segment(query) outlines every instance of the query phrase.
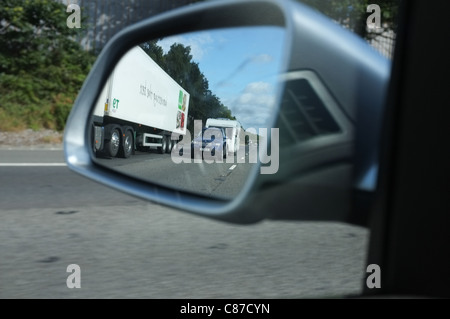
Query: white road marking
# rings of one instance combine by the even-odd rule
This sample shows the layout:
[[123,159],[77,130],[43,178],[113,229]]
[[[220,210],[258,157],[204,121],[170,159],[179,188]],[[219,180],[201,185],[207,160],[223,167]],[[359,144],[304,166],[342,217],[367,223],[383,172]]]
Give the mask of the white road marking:
[[238,165],[233,165],[228,169],[230,170],[234,170],[234,168]]
[[63,167],[68,165],[65,163],[0,163],[0,167]]

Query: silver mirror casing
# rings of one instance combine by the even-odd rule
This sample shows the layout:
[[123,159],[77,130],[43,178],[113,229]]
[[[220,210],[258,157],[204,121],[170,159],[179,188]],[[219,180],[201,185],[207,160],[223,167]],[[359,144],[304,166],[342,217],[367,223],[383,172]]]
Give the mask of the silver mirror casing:
[[[189,6],[148,19],[129,27],[118,34],[105,46],[92,69],[81,90],[67,122],[64,141],[65,157],[70,169],[98,182],[147,200],[200,215],[235,223],[251,223],[267,218],[289,218],[315,220],[336,220],[345,221],[349,220],[348,199],[351,191],[376,162],[378,127],[389,77],[390,63],[375,52],[362,40],[315,11],[296,2],[268,0],[240,1],[217,1]],[[340,128],[337,134],[318,136],[308,140],[296,140],[289,146],[281,145],[290,124],[283,122],[281,114],[273,119],[273,127],[280,127],[280,148],[279,171],[272,175],[260,175],[259,167],[252,171],[243,190],[238,197],[231,201],[221,201],[148,183],[119,174],[93,163],[90,145],[90,113],[110,73],[121,57],[132,47],[144,41],[187,32],[229,27],[250,25],[273,25],[285,27],[287,37],[283,54],[284,58],[283,74],[277,106],[283,108],[282,102],[285,84],[305,78],[334,117]],[[268,203],[279,203],[280,194],[283,194],[283,214],[278,215],[280,209],[267,210]],[[314,207],[320,197],[324,203],[331,198],[338,199],[318,209],[306,210]],[[362,127],[361,140],[357,139],[355,148],[354,128]],[[301,200],[306,202],[296,202],[300,189],[314,194],[305,193]],[[311,183],[319,186],[317,192],[307,187]],[[374,150],[369,152],[358,152],[368,148]],[[298,181],[303,187],[296,189]],[[355,157],[358,164],[354,170]]]

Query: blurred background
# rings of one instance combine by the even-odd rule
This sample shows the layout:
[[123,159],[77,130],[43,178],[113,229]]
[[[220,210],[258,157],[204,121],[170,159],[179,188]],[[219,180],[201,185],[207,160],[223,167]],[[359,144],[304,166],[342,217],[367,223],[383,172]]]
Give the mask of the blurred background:
[[[1,0],[0,13],[0,131],[21,131],[27,129],[37,130],[46,129],[62,131],[74,100],[96,57],[110,38],[120,30],[126,26],[165,11],[199,2],[191,0],[164,1],[156,0],[149,1],[137,0],[122,1],[114,0],[40,0],[36,1],[16,0]],[[328,0],[307,0],[303,2],[319,10],[343,26],[355,32],[365,39],[382,54],[391,59],[394,46],[398,1],[392,0],[376,1],[382,9],[381,29],[367,29],[366,21],[370,14],[366,12],[369,1],[361,0],[334,1]],[[68,28],[67,21],[71,11],[66,12],[69,4],[78,4],[81,10],[81,28]]]

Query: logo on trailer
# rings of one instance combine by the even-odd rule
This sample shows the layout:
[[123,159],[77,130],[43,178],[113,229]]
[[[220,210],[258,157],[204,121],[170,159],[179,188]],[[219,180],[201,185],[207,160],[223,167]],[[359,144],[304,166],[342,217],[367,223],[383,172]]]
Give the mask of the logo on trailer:
[[118,99],[114,99],[113,101],[112,110],[114,112],[116,112],[119,107],[119,101]]

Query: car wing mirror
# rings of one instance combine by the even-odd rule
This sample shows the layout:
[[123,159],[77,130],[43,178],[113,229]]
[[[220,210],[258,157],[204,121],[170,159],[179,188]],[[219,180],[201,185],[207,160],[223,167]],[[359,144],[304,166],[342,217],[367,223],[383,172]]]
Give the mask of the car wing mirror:
[[[67,122],[64,140],[65,155],[69,168],[96,181],[138,197],[199,215],[235,223],[252,223],[263,219],[334,220],[364,224],[364,217],[353,215],[350,209],[353,194],[360,192],[371,193],[376,188],[377,144],[383,104],[389,78],[390,62],[373,51],[365,42],[307,6],[291,1],[258,0],[254,1],[217,1],[192,5],[145,20],[125,29],[108,42],[95,63],[80,92]],[[206,148],[193,140],[209,118],[228,130],[238,130],[220,150],[217,143]],[[210,162],[194,155],[196,147],[209,154]]]

